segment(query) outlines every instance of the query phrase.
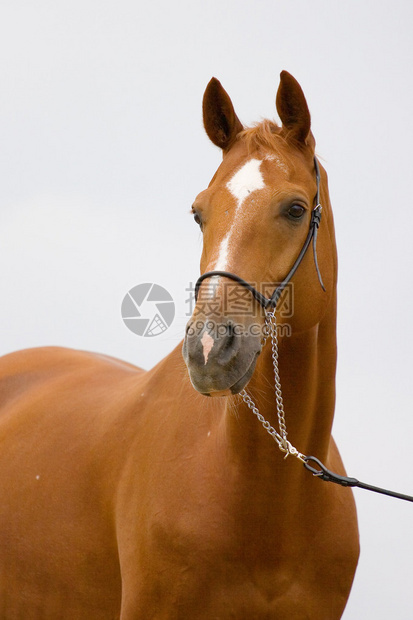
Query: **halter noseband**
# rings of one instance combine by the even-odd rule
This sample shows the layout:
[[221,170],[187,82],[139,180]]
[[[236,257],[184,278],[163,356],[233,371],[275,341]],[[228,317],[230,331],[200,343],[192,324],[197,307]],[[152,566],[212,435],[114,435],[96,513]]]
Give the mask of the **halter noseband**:
[[240,277],[233,273],[219,270],[206,272],[199,277],[195,286],[195,300],[197,300],[200,286],[203,281],[207,278],[217,276],[222,276],[231,279],[251,292],[256,301],[265,309],[275,308],[278,301],[284,289],[295,273],[304,257],[312,240],[313,243],[313,252],[315,267],[321,287],[325,291],[318,264],[316,248],[317,234],[321,219],[322,207],[320,203],[320,172],[318,162],[316,157],[314,157],[314,162],[316,177],[317,188],[315,200],[316,205],[311,214],[311,218],[309,230],[307,236],[300,252],[291,269],[285,278],[275,289],[271,297],[268,298],[258,291],[250,284]]

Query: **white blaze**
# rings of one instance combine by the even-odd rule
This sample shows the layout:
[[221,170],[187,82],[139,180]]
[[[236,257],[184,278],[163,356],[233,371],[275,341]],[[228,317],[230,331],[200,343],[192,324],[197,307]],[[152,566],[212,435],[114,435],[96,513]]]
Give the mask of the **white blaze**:
[[[262,161],[254,158],[249,160],[235,173],[226,186],[230,193],[236,200],[236,208],[234,218],[230,229],[222,241],[219,249],[218,258],[213,270],[227,271],[231,247],[231,240],[238,227],[242,214],[241,208],[244,201],[251,193],[257,190],[263,189],[265,185],[262,173],[260,169]],[[218,282],[218,277],[212,277],[210,291],[215,295],[216,289]]]
[[214,344],[214,340],[212,336],[207,332],[205,331],[202,337],[201,341],[203,348],[204,364],[207,364],[208,359],[210,351],[212,350]]
[[237,201],[237,211],[241,207],[242,203],[248,195],[254,191],[264,188],[264,180],[260,168],[262,161],[257,159],[251,159],[244,164],[241,169],[238,170],[227,184],[228,189]]
[[222,241],[220,245],[219,253],[217,261],[215,265],[214,270],[221,270],[225,272],[228,259],[228,255],[229,237],[230,233],[227,234]]

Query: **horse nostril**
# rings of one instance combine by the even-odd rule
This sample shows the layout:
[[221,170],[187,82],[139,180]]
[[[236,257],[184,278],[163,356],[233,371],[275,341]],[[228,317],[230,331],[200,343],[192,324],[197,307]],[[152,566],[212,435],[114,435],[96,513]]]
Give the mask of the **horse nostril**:
[[225,332],[226,340],[226,348],[232,347],[236,336],[234,326],[232,322],[228,322],[226,326],[226,334]]
[[185,335],[189,336],[193,335],[194,329],[194,323],[191,319],[186,325],[185,331]]
[[219,364],[226,365],[237,355],[240,345],[239,339],[237,337],[237,333],[234,325],[232,322],[228,322],[225,327],[221,332],[221,337],[217,339],[222,341],[216,352],[217,356],[217,360]]

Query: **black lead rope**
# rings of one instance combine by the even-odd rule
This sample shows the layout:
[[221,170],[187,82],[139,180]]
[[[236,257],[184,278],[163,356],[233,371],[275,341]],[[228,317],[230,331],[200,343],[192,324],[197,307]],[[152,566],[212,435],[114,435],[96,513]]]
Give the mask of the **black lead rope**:
[[[314,475],[324,481],[331,482],[346,487],[356,487],[382,494],[407,501],[413,502],[413,496],[408,495],[385,489],[368,484],[351,477],[342,476],[328,470],[320,460],[313,456],[304,456],[304,467]],[[319,467],[315,467],[309,464],[314,463]]]

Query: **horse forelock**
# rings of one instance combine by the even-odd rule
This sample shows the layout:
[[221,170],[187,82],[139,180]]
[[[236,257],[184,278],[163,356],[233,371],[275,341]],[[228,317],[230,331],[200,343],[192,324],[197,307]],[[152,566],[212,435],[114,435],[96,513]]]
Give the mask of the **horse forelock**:
[[265,118],[263,121],[256,123],[252,126],[245,129],[239,134],[239,138],[241,138],[246,145],[249,151],[256,149],[263,148],[273,151],[278,151],[281,143],[286,143],[285,137],[282,134],[282,128],[278,126],[275,122]]
[[275,122],[268,119],[265,119],[245,129],[238,134],[238,138],[245,146],[250,157],[255,151],[261,159],[273,161],[277,163],[277,168],[284,172],[288,176],[294,174],[296,167],[296,163],[292,154],[291,145],[286,138],[282,128],[278,126]]

